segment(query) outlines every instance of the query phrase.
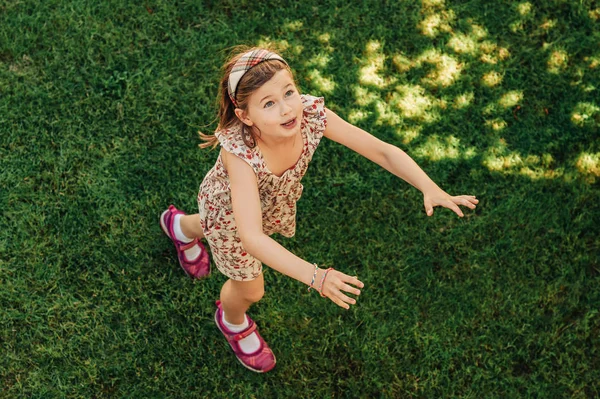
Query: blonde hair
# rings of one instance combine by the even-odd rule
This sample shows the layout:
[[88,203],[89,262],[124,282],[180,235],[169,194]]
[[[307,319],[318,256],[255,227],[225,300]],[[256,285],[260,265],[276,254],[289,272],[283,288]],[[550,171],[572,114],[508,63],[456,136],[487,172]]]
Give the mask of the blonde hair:
[[[236,107],[228,96],[228,81],[229,75],[233,67],[243,54],[249,51],[259,49],[256,47],[251,48],[238,46],[234,50],[234,54],[224,65],[222,69],[222,77],[220,83],[218,97],[218,126],[216,131],[233,128],[241,125],[242,138],[244,142],[248,147],[253,148],[256,144],[255,135],[254,131],[241,122],[235,113]],[[288,65],[278,60],[267,60],[256,65],[246,72],[238,84],[235,98],[240,109],[247,111],[248,101],[251,94],[272,78],[280,70],[288,70],[293,80],[293,74]],[[213,149],[220,143],[215,135],[208,135],[198,132],[203,143],[199,144],[200,149],[210,147]]]

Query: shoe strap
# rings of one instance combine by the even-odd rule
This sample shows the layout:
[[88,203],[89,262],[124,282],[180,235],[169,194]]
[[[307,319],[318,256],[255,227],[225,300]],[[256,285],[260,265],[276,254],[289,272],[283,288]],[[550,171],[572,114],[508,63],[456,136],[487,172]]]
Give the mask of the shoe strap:
[[245,330],[237,334],[232,337],[234,341],[239,341],[245,338],[250,335],[255,331],[257,327],[255,323],[251,320],[250,326]]
[[178,248],[183,251],[187,250],[193,247],[198,244],[198,240],[197,236],[194,240],[189,243],[182,245]]

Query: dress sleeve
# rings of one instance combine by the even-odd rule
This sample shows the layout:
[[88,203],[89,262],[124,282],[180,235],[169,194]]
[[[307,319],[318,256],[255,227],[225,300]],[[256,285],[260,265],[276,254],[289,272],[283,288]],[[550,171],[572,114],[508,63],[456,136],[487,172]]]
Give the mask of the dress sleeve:
[[254,150],[247,147],[241,137],[241,132],[237,129],[226,129],[215,132],[215,135],[219,141],[220,144],[223,149],[237,156],[250,165],[257,174],[262,170],[261,165],[261,161]]
[[302,99],[304,108],[303,113],[303,121],[307,130],[314,139],[320,142],[327,124],[327,119],[324,104],[324,97],[317,97],[310,95],[302,95]]

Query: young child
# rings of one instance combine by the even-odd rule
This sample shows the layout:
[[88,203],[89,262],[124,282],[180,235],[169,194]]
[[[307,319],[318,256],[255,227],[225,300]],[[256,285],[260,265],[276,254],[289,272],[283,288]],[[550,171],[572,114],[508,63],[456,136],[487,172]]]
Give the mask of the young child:
[[229,278],[222,287],[215,315],[215,321],[241,363],[251,371],[266,372],[275,366],[275,356],[258,332],[256,324],[246,313],[251,304],[258,302],[264,294],[262,263],[307,285],[345,309],[357,301],[344,293],[359,295],[364,285],[357,277],[350,276],[332,268],[323,269],[294,255],[270,237],[275,232],[291,238],[295,233],[296,204],[304,189],[300,182],[319,143],[323,136],[342,144],[369,159],[422,191],[427,215],[432,216],[434,206],[444,206],[463,216],[458,204],[473,209],[478,201],[473,195],[450,196],[436,185],[406,153],[395,147],[346,122],[324,106],[323,98],[300,94],[289,66],[281,56],[265,49],[254,48],[235,56],[225,65],[220,87],[219,124],[214,136],[200,134],[204,142],[201,147],[220,145],[220,154],[214,166],[203,179],[198,196],[199,214],[188,215],[171,205],[160,217],[161,227],[175,245],[181,266],[194,279],[209,275],[209,256],[200,239],[205,238],[209,245],[216,268]]

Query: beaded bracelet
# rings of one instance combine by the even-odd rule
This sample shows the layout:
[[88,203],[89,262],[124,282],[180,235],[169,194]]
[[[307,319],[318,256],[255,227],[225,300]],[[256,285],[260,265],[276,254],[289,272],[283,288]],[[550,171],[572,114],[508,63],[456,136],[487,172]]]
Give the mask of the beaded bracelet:
[[317,273],[318,269],[318,265],[316,263],[314,264],[315,268],[314,273],[312,279],[312,280],[309,287],[308,288],[309,293],[311,289],[311,288],[315,288],[313,286]]
[[333,270],[332,266],[325,271],[325,272],[322,278],[319,286],[318,291],[321,297],[325,297],[327,296],[322,293],[322,288],[329,271]]

